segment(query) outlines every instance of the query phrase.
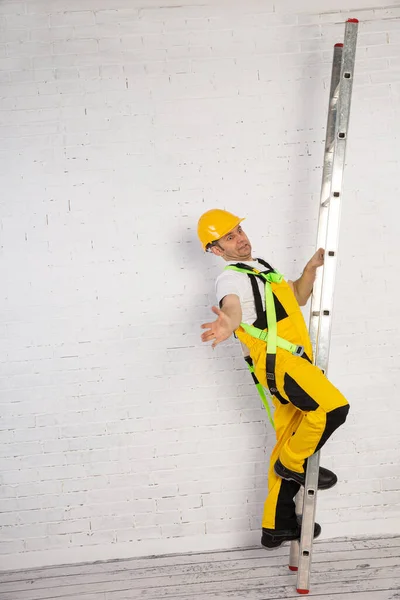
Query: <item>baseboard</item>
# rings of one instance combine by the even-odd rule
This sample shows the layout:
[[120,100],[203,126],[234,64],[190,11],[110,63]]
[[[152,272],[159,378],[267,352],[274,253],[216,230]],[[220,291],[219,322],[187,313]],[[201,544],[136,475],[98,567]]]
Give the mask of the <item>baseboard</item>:
[[[0,559],[0,571],[19,570],[53,566],[84,563],[142,557],[147,556],[228,550],[257,546],[260,542],[260,530],[249,532],[237,532],[229,534],[208,535],[183,538],[175,538],[127,543],[120,543],[113,545],[102,545],[56,550],[33,552],[17,555],[3,555]],[[320,539],[328,540],[340,537],[369,537],[391,535],[400,535],[400,523],[398,517],[391,519],[379,519],[342,524],[332,524],[324,525]]]

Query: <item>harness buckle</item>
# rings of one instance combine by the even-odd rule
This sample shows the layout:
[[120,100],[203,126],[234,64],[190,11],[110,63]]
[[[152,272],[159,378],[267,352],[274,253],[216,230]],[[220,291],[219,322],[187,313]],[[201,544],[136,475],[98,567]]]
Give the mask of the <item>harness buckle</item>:
[[292,353],[295,355],[300,357],[304,354],[305,350],[304,351],[304,346],[297,346],[296,350]]

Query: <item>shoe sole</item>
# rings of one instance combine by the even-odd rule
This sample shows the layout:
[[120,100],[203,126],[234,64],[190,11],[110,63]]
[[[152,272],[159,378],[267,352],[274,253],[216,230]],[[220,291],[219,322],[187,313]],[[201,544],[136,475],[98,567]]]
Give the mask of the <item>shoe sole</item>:
[[[274,467],[274,471],[276,475],[282,479],[289,481],[293,481],[304,487],[305,484],[302,482],[300,482],[292,477],[288,476],[284,476],[276,471]],[[336,481],[330,485],[321,486],[318,486],[318,490],[325,490],[333,488],[337,483],[337,478]]]
[[330,485],[329,485],[318,487],[318,490],[327,490],[332,488],[336,485],[338,481],[336,480],[335,482]]
[[[269,551],[272,551],[277,549],[280,548],[286,544],[291,543],[291,541],[287,540],[285,540],[278,545],[276,546],[267,546],[263,544],[260,545],[265,549]],[[298,539],[300,538],[295,538]],[[291,540],[294,541],[296,540]]]
[[[291,540],[284,540],[280,543],[274,546],[266,546],[265,544],[261,543],[261,545],[264,549],[269,550],[274,550],[292,542],[292,541],[296,541],[300,542],[300,537],[298,537]],[[320,530],[317,535],[314,535],[314,540],[321,536],[322,530]]]

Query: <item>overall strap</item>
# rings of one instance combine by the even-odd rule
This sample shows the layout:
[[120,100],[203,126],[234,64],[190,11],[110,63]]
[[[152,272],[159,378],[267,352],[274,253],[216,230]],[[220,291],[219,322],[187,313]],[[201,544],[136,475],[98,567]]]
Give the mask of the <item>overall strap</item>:
[[[267,343],[266,366],[266,376],[269,392],[274,395],[284,404],[289,403],[281,395],[276,386],[275,370],[277,346],[298,356],[304,355],[304,348],[285,340],[277,335],[277,321],[288,316],[279,300],[275,297],[270,283],[280,283],[283,278],[281,274],[273,269],[269,264],[261,259],[257,259],[266,269],[266,271],[260,271],[242,263],[226,266],[225,269],[244,273],[249,276],[252,287],[257,317],[256,321],[252,326],[241,322],[241,327],[250,335]],[[273,422],[265,395],[263,386],[259,382],[255,375],[251,357],[245,357],[246,361],[263,403],[267,411],[271,424]],[[265,285],[265,312],[263,308],[261,295],[256,278],[261,278]]]
[[[280,283],[282,279],[282,275],[275,270],[265,261],[261,259],[255,259],[258,261],[266,268],[265,272],[251,267],[243,263],[237,263],[234,265],[229,265],[224,268],[227,270],[233,270],[248,275],[252,288],[256,315],[256,319],[253,324],[256,327],[260,329],[264,329],[268,328],[269,313],[266,305],[263,309],[263,306],[260,289],[257,283],[257,279],[261,279],[264,284],[264,286],[270,283]],[[287,317],[287,313],[278,298],[274,297],[275,311],[277,321]]]
[[267,329],[267,319],[266,312],[263,306],[262,299],[259,287],[257,281],[256,275],[248,274],[252,288],[257,318],[254,324],[257,327],[261,329]]
[[[225,268],[248,274],[250,278],[253,290],[256,309],[257,319],[256,324],[265,329],[268,315],[268,338],[266,362],[266,372],[267,384],[271,395],[275,395],[279,393],[276,387],[275,372],[277,341],[277,323],[274,296],[269,282],[280,282],[283,276],[273,270],[266,273],[261,272],[242,263],[238,263],[235,265],[230,265]],[[256,279],[256,277],[260,277],[264,280],[265,286],[265,313],[262,306],[261,297]],[[267,269],[272,267],[263,261]],[[259,317],[262,317],[263,322],[259,324]]]
[[257,282],[257,278],[262,280],[264,285],[268,279],[274,280],[276,276],[281,278],[280,274],[276,273],[269,264],[256,258],[266,269],[266,271],[260,271],[249,266],[243,263],[237,263],[234,265],[229,265],[224,269],[228,270],[232,270],[243,273],[248,275],[251,285],[253,293],[256,316],[256,320],[253,325],[261,329],[266,329],[268,326],[268,313],[263,307],[262,299],[259,287]]
[[270,272],[274,272],[274,270],[272,266],[268,263],[262,259],[261,258],[257,258],[254,260],[256,260],[266,268],[266,272],[268,273]]
[[[244,272],[251,276],[251,279],[255,279],[255,275],[264,278],[265,286],[265,313],[268,317],[268,339],[266,361],[266,377],[269,390],[272,395],[276,395],[278,391],[276,387],[275,372],[277,341],[277,323],[274,296],[271,288],[270,281],[280,282],[283,276],[273,270],[267,273],[263,273],[242,263],[234,265],[230,265],[225,268],[240,272]],[[258,294],[255,294],[256,310],[257,312]],[[253,285],[253,293],[256,286],[259,292],[257,282],[255,286]],[[271,266],[266,263],[263,264],[268,268]]]
[[248,276],[252,287],[256,316],[256,320],[253,324],[261,329],[267,328],[267,319],[266,312],[263,307],[262,299],[259,287],[257,282],[257,278],[260,278],[264,284],[266,280],[261,271],[254,269],[243,263],[237,263],[234,265],[229,265],[224,269],[228,270],[232,270],[249,275]]
[[276,385],[275,371],[277,344],[277,323],[274,298],[271,286],[267,280],[265,283],[265,299],[266,313],[268,316],[268,339],[266,361],[266,377],[269,390],[272,395],[276,395],[278,392]]

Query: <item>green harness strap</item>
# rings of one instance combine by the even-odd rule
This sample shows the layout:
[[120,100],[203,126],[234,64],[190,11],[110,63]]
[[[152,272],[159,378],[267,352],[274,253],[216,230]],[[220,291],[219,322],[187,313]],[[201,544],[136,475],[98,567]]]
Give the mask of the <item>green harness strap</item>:
[[[294,354],[299,354],[299,349],[302,349],[298,345],[288,341],[276,335],[276,339],[275,352],[271,348],[271,325],[268,331],[262,330],[251,325],[245,323],[241,323],[241,327],[250,335],[267,343],[268,341],[268,353],[272,354],[276,354],[276,347],[278,347],[288,351]],[[268,321],[270,321],[269,316],[270,313],[268,313]]]
[[256,376],[253,364],[250,357],[248,357],[251,362],[246,361],[250,372],[263,404],[268,416],[269,421],[274,429],[275,429],[274,421],[272,415],[270,406],[267,399],[263,385],[259,382]]
[[268,340],[268,354],[276,354],[276,348],[279,347],[288,351],[294,354],[300,354],[301,347],[278,336],[277,335],[277,326],[275,304],[272,289],[270,283],[280,283],[284,277],[280,273],[276,272],[263,273],[255,269],[251,270],[240,268],[233,265],[228,265],[225,269],[253,275],[260,275],[265,281],[265,302],[266,312],[268,316],[268,331],[263,330],[243,322],[239,325],[251,336],[267,343]]
[[[277,335],[277,324],[274,297],[270,283],[280,283],[284,277],[280,273],[272,271],[268,273],[263,273],[255,269],[246,269],[238,267],[234,265],[227,265],[225,269],[253,275],[260,275],[265,281],[265,306],[268,317],[268,331],[263,330],[243,322],[241,323],[241,327],[251,336],[267,343],[268,341],[268,355],[275,356],[277,347],[281,348],[299,356],[303,354],[304,348],[288,341],[282,338]],[[271,414],[271,410],[265,394],[264,387],[257,379],[254,372],[254,365],[247,363],[258,391],[271,423],[275,429],[274,422]],[[275,373],[267,374],[267,379],[270,378],[275,381]]]

